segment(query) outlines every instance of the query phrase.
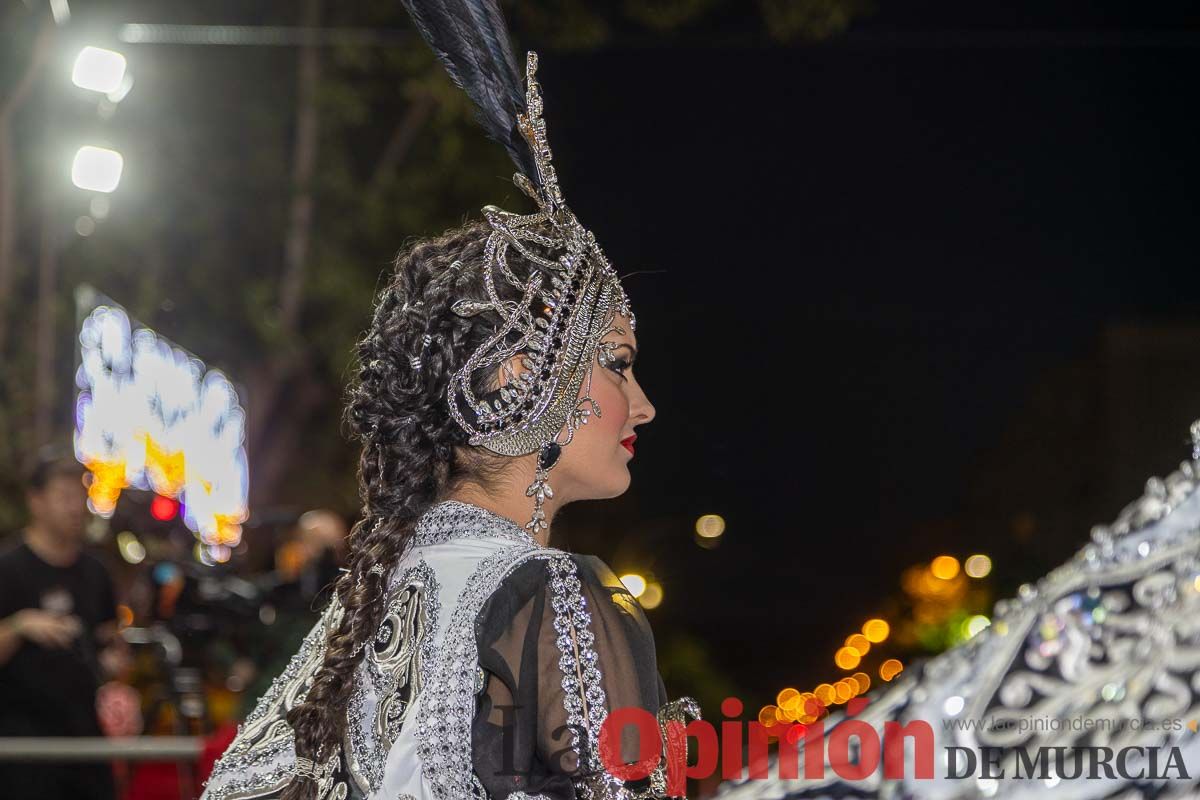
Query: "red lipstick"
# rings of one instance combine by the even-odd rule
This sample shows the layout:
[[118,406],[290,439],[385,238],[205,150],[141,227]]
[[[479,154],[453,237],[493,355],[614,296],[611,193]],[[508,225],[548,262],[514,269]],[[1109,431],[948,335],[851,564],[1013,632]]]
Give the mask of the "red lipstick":
[[622,440],[621,441],[621,445],[625,447],[631,454],[634,454],[634,443],[637,437],[636,435],[632,435]]

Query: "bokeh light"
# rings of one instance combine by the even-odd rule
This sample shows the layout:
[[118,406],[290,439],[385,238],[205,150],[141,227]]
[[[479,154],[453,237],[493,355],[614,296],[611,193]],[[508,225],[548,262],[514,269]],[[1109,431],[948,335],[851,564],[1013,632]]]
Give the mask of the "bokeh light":
[[837,650],[834,657],[835,664],[841,669],[848,670],[856,668],[859,664],[861,660],[861,656],[858,651],[851,647],[842,647]]
[[160,495],[156,495],[151,502],[150,509],[151,514],[156,520],[163,521],[169,521],[175,518],[178,512],[179,506],[177,501],[171,498]]
[[992,566],[992,561],[987,555],[981,554],[975,554],[968,557],[964,564],[964,571],[969,577],[978,579],[985,577],[991,572]]
[[75,59],[72,71],[72,82],[81,88],[106,94],[117,92],[122,86],[127,64],[124,56],[119,52],[91,46],[85,46]]
[[722,536],[725,531],[726,526],[725,521],[720,515],[714,514],[706,514],[698,518],[695,524],[695,528],[697,535],[703,538],[710,539],[716,538]]
[[863,626],[862,631],[869,642],[877,644],[883,642],[888,638],[890,631],[890,626],[885,620],[877,618],[868,620]]
[[845,641],[845,646],[850,648],[857,652],[861,658],[867,655],[871,646],[870,640],[864,635],[859,632],[848,637]]
[[[120,307],[99,304],[84,321],[80,331],[81,361],[77,374],[75,454],[93,475],[88,490],[89,509],[100,516],[111,517],[122,491],[130,487],[161,494],[155,508],[164,520],[177,514],[203,544],[233,547],[240,543],[243,523],[248,517],[248,476],[244,439],[245,414],[233,385],[221,372],[213,370],[147,328],[135,326]],[[167,517],[165,501],[180,502]],[[218,563],[211,552],[202,561]]]
[[117,534],[116,539],[117,548],[121,556],[127,563],[134,564],[139,564],[145,559],[146,555],[145,548],[132,531],[123,531]]
[[660,606],[663,600],[664,594],[662,585],[656,581],[651,581],[647,583],[644,593],[638,599],[643,608],[648,610],[652,610]]
[[643,576],[635,573],[628,573],[620,576],[619,580],[629,591],[635,597],[640,598],[645,592],[647,588],[647,582]]
[[960,570],[960,565],[957,559],[952,556],[946,555],[942,555],[934,558],[930,565],[930,570],[934,577],[944,581],[952,580],[957,576]]
[[977,635],[991,625],[991,621],[987,616],[981,615],[973,615],[965,621],[964,626],[966,638],[971,638]]
[[72,163],[71,176],[73,184],[81,189],[105,193],[114,191],[119,184],[123,169],[123,158],[119,152],[109,149],[91,146],[83,146],[77,152]]

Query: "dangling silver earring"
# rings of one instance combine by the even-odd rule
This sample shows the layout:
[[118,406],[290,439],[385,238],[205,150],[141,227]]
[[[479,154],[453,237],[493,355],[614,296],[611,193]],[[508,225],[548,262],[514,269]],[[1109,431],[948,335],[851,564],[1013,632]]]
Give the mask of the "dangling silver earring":
[[543,508],[545,498],[553,498],[553,492],[548,480],[549,471],[556,463],[561,453],[561,445],[556,441],[551,441],[543,445],[539,451],[538,462],[534,480],[527,489],[526,495],[534,498],[534,509],[532,518],[524,527],[531,530],[535,533],[548,527]]

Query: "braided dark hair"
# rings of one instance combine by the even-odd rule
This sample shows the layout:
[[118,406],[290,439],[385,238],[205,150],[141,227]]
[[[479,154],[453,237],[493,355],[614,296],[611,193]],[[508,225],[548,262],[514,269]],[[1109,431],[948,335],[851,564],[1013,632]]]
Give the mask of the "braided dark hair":
[[[294,732],[296,756],[320,763],[333,754],[342,736],[355,667],[381,621],[387,576],[398,561],[418,518],[435,502],[469,481],[490,489],[503,473],[507,459],[467,444],[467,435],[450,416],[445,394],[452,374],[492,334],[499,318],[491,312],[463,318],[450,308],[460,298],[486,298],[483,280],[484,249],[490,227],[475,220],[435,238],[423,240],[399,253],[391,281],[377,296],[372,324],[357,346],[358,377],[350,392],[345,418],[354,437],[363,443],[358,472],[364,516],[349,535],[348,569],[335,584],[335,595],[345,611],[327,641],[324,659],[305,698],[286,717]],[[312,779],[296,776],[282,794],[283,800],[316,800],[316,784]],[[481,396],[497,388],[496,375],[479,375],[471,389]],[[516,275],[528,275],[533,265],[511,250],[507,262]],[[502,280],[495,285],[504,300],[520,300],[520,293]]]

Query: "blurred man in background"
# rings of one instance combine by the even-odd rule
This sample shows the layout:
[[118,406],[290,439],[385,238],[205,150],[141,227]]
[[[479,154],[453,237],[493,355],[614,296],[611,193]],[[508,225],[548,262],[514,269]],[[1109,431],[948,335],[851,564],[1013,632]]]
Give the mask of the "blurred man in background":
[[[26,495],[30,521],[16,543],[0,554],[0,736],[100,736],[94,696],[114,653],[122,652],[116,635],[114,586],[100,561],[84,552],[87,511],[83,469],[70,454],[43,450],[29,476]],[[112,770],[108,764],[14,764],[0,762],[0,794],[13,797],[111,800],[113,794]]]

